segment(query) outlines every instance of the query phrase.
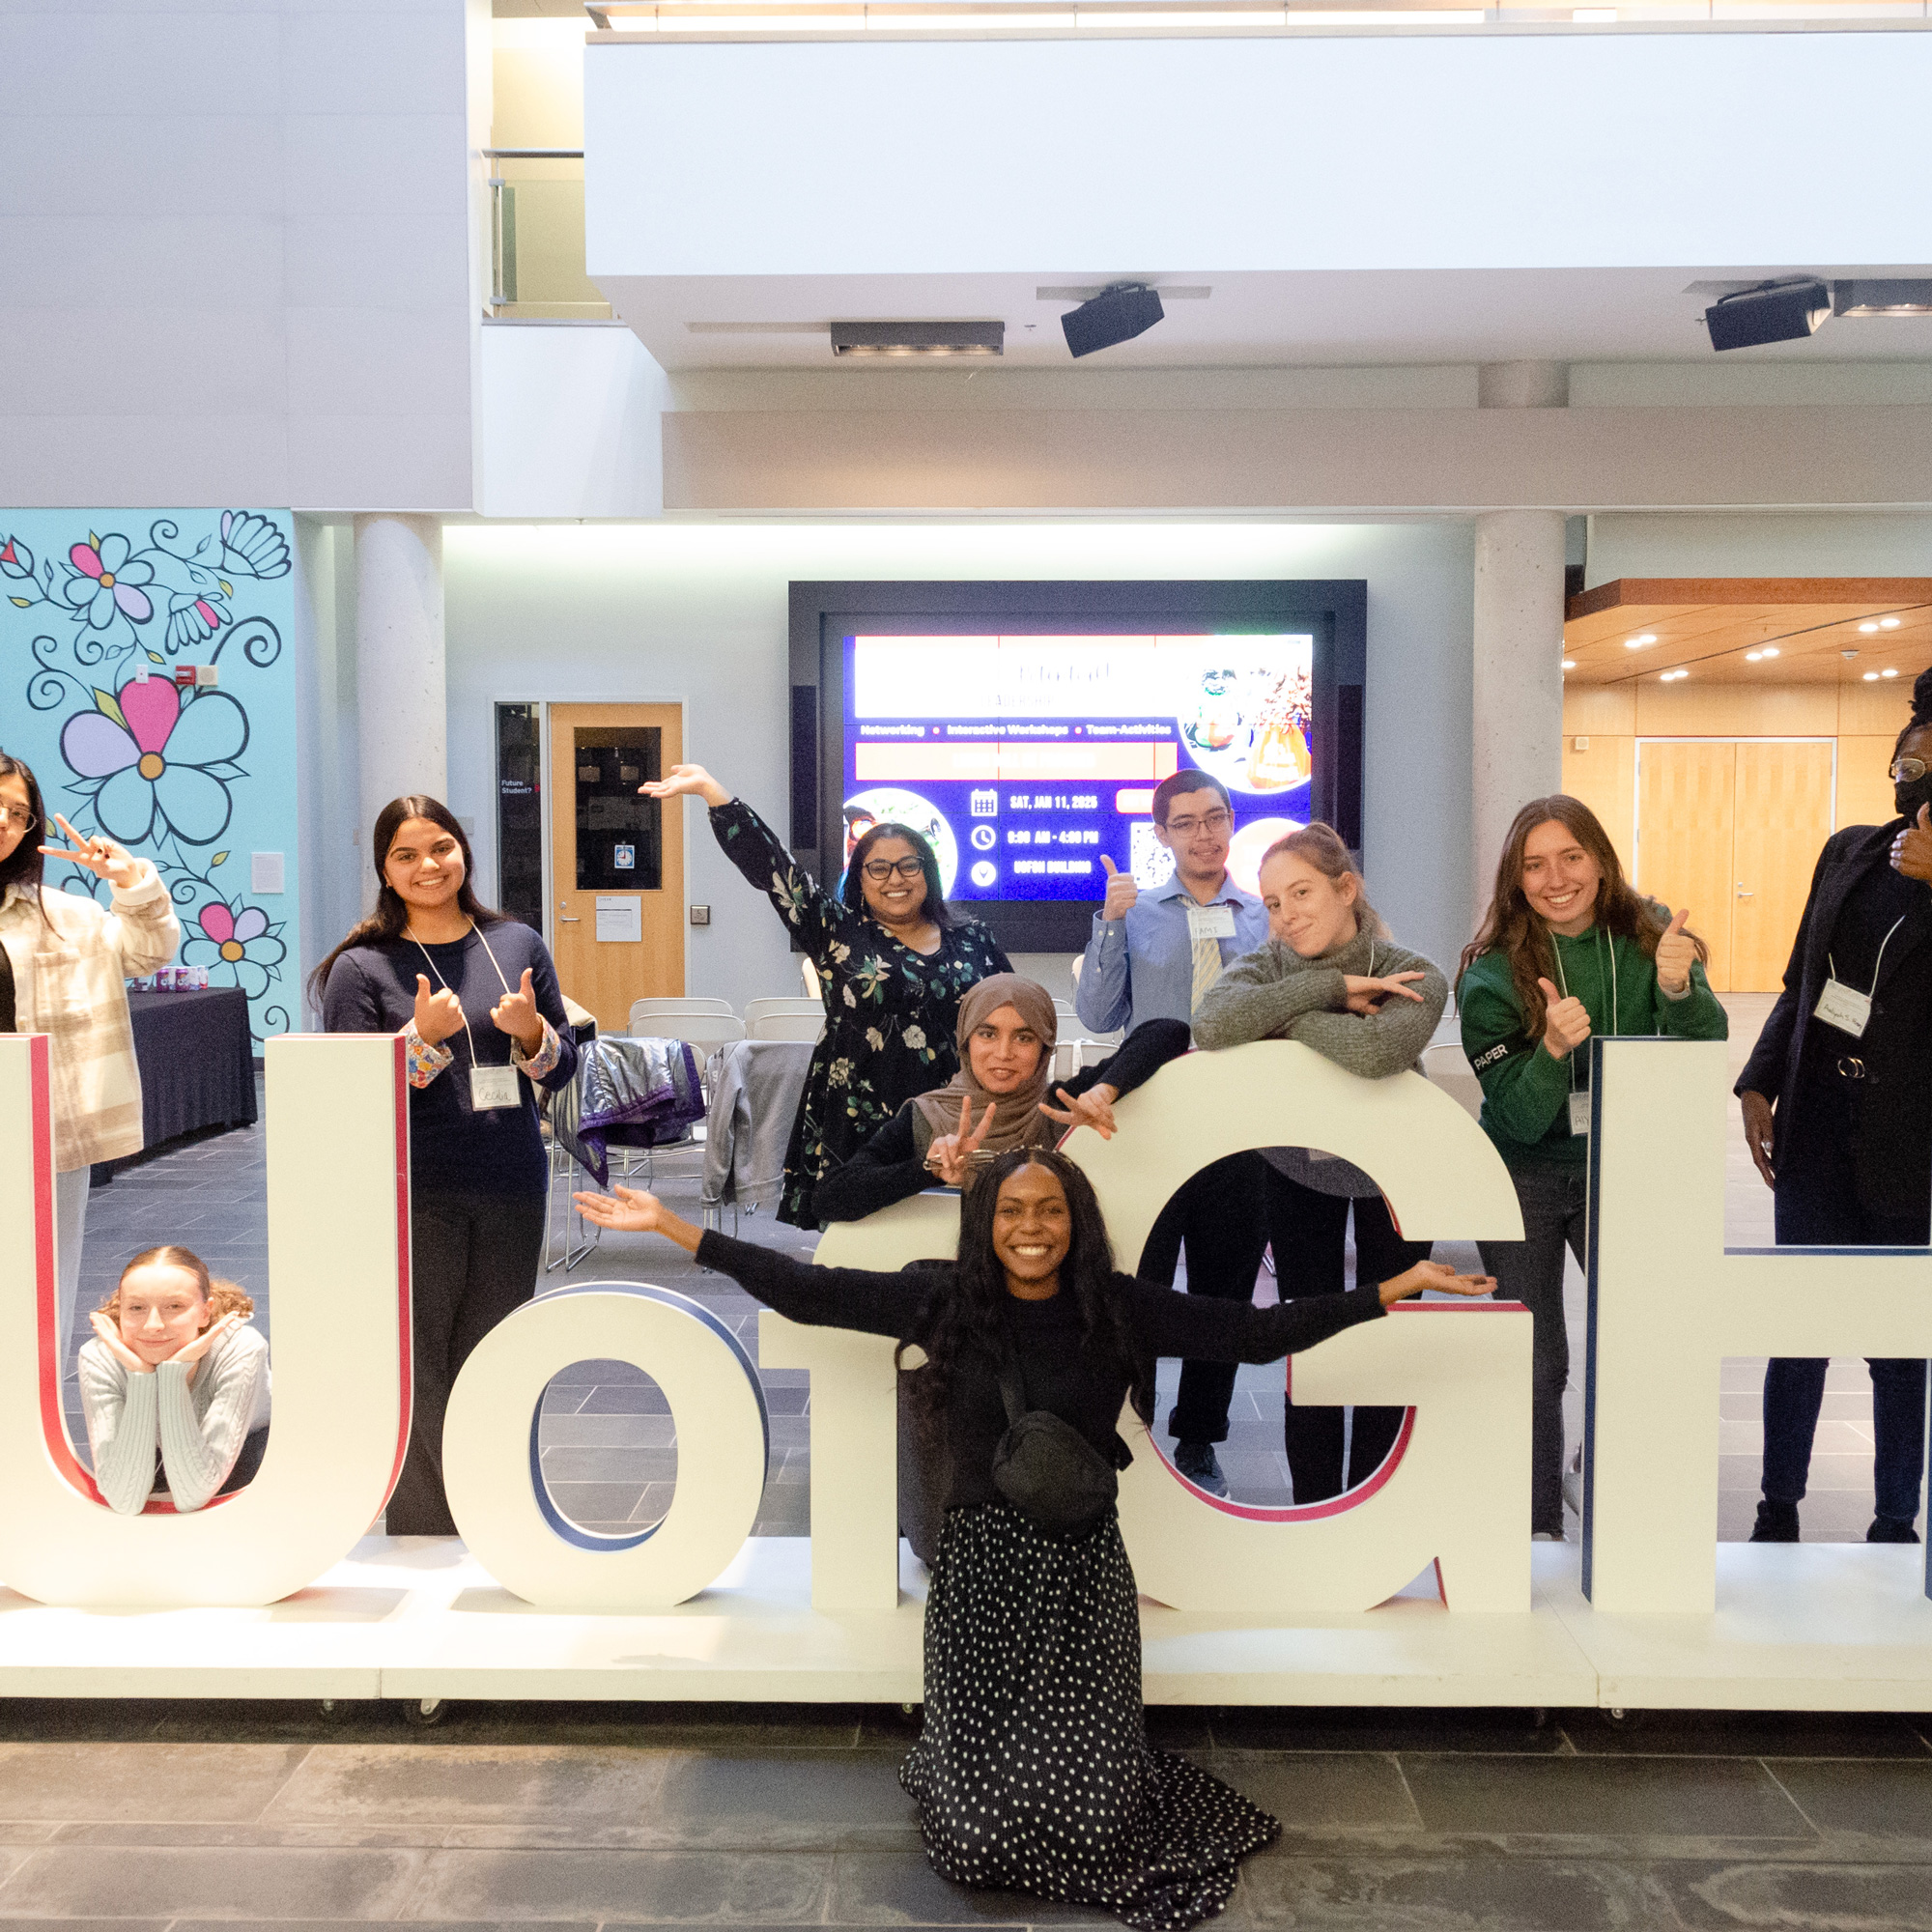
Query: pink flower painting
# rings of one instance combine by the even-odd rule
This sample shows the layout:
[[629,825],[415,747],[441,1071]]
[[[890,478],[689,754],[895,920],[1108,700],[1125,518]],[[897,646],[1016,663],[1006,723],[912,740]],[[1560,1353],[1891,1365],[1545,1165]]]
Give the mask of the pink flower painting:
[[188,846],[213,843],[228,827],[233,808],[227,779],[239,775],[231,766],[248,742],[247,718],[241,705],[221,691],[202,692],[185,705],[171,680],[156,677],[126,684],[112,696],[97,692],[95,710],[74,713],[62,728],[61,751],[68,764],[82,780],[100,781],[93,798],[97,821],[107,836],[130,847],[167,831]]

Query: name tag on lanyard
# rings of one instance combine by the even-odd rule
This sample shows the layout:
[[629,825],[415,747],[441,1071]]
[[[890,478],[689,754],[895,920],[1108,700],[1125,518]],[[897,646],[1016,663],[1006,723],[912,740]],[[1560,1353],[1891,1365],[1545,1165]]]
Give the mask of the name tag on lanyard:
[[1572,1091],[1568,1096],[1568,1122],[1570,1134],[1574,1137],[1588,1137],[1591,1124],[1591,1093],[1586,1091]]
[[472,1110],[477,1112],[518,1107],[521,1103],[517,1070],[512,1065],[472,1065],[470,1072],[470,1090]]
[[1861,1037],[1868,1025],[1872,1005],[1870,996],[1830,977],[1814,1009],[1815,1017],[1854,1038]]
[[1224,903],[1210,906],[1190,905],[1187,909],[1190,941],[1230,939],[1236,936],[1236,923],[1233,908]]

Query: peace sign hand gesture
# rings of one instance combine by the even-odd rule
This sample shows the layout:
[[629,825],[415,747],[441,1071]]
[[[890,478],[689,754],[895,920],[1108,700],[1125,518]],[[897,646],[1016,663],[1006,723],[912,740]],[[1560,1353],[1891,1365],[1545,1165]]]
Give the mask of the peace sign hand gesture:
[[944,1185],[963,1186],[974,1154],[981,1145],[989,1129],[995,1109],[990,1101],[977,1128],[972,1125],[972,1098],[962,1096],[958,1127],[954,1134],[937,1138],[929,1145],[924,1165]]
[[1117,1089],[1108,1083],[1099,1083],[1078,1095],[1070,1095],[1065,1086],[1056,1088],[1056,1095],[1063,1103],[1064,1110],[1055,1108],[1044,1101],[1039,1103],[1039,1111],[1050,1119],[1064,1123],[1070,1129],[1083,1125],[1092,1127],[1104,1140],[1110,1140],[1118,1130],[1111,1103],[1120,1096]]
[[1690,917],[1689,909],[1676,912],[1658,942],[1655,958],[1659,985],[1667,995],[1681,996],[1689,988],[1691,969],[1696,957],[1695,943],[1684,929]]
[[70,841],[71,850],[43,845],[39,848],[43,857],[67,860],[106,880],[111,887],[125,889],[132,885],[138,875],[138,864],[125,848],[104,838],[82,838],[61,814],[55,813],[53,819]]
[[525,968],[518,990],[507,993],[492,1009],[492,1019],[497,1030],[511,1037],[523,1050],[527,1060],[542,1049],[544,1022],[535,1006],[532,988],[532,969]]

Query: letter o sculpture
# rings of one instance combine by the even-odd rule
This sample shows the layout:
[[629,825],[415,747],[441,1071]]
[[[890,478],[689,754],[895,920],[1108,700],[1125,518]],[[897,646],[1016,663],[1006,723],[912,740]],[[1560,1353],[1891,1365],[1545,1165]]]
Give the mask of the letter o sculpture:
[[[702,1591],[730,1563],[753,1529],[762,1496],[769,1453],[769,1418],[756,1372],[743,1345],[716,1316],[694,1299],[655,1286],[607,1281],[553,1291],[521,1307],[488,1335],[464,1365],[449,1401],[443,1438],[444,1480],[452,1515],[470,1554],[502,1585],[534,1605],[561,1610],[620,1611],[669,1607]],[[585,1359],[623,1359],[652,1377],[663,1389],[675,1421],[680,1467],[670,1509],[660,1524],[631,1535],[604,1536],[570,1523],[551,1499],[541,1474],[538,1431],[544,1390],[561,1369]]]

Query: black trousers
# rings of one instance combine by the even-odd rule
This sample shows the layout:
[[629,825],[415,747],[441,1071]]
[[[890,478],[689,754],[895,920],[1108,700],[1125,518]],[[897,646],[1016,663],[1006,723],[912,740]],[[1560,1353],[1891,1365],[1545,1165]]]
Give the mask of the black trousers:
[[[1815,1133],[1793,1158],[1778,1157],[1775,1203],[1776,1240],[1780,1245],[1859,1246],[1918,1246],[1926,1243],[1932,1213],[1932,1188],[1925,1207],[1903,1216],[1868,1208],[1859,1199],[1849,1113],[1841,1096],[1829,1090],[1812,1097],[1811,1117],[1832,1119],[1843,1131]],[[1876,1515],[1908,1523],[1918,1516],[1925,1453],[1926,1361],[1919,1359],[1867,1358],[1873,1390],[1874,1479]],[[1794,1504],[1804,1499],[1828,1371],[1826,1358],[1771,1358],[1763,1391],[1763,1494],[1771,1501]]]
[[[1401,1274],[1430,1254],[1430,1244],[1403,1241],[1381,1194],[1356,1198],[1328,1195],[1305,1186],[1270,1166],[1266,1168],[1266,1222],[1274,1256],[1278,1293],[1283,1300],[1346,1292],[1345,1238],[1351,1208],[1354,1221],[1357,1285],[1378,1283]],[[1405,1412],[1401,1406],[1352,1406],[1352,1426],[1348,1438],[1348,1468],[1344,1472],[1345,1408],[1305,1406],[1290,1401],[1285,1409],[1285,1445],[1296,1504],[1322,1501],[1365,1481],[1386,1458],[1393,1446]]]
[[[1244,1151],[1212,1163],[1198,1173],[1171,1198],[1149,1236],[1138,1271],[1141,1278],[1171,1287],[1184,1243],[1189,1293],[1241,1301],[1252,1300],[1267,1238],[1263,1207],[1266,1165],[1256,1151]],[[1236,1364],[1184,1361],[1177,1399],[1168,1426],[1179,1442],[1215,1443],[1225,1440]]]
[[411,1434],[405,1463],[385,1514],[389,1535],[455,1535],[444,1491],[441,1455],[443,1424],[451,1388],[465,1361],[493,1327],[533,1295],[543,1241],[544,1203],[542,1195],[500,1197],[461,1194],[416,1194],[412,1212],[413,1363],[414,1381]]

